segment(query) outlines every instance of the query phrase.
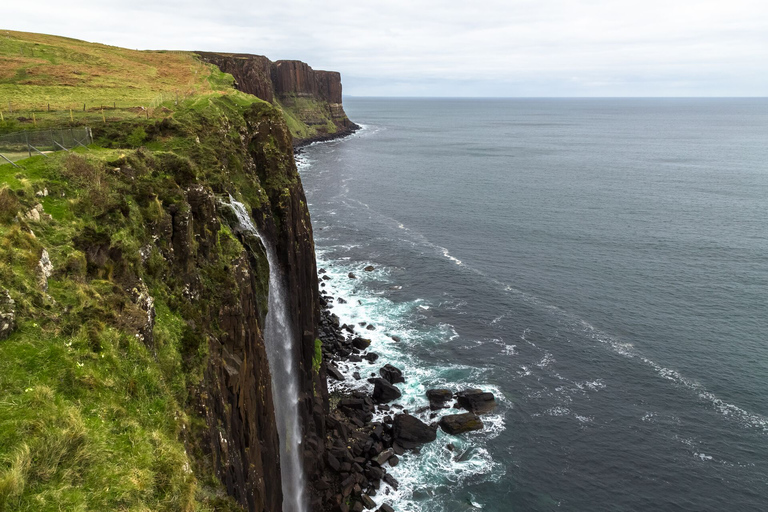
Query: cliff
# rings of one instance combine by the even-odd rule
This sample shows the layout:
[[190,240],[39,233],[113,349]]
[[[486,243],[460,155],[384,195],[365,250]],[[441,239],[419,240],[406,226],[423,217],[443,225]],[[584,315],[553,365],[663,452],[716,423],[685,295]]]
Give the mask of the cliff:
[[300,145],[319,140],[326,140],[348,134],[360,128],[350,121],[343,108],[341,76],[338,72],[324,71],[316,71],[304,62],[283,60],[272,62],[264,56],[245,54],[236,54],[197,52],[201,59],[217,66],[224,72],[233,75],[237,89],[256,96],[281,108],[291,131],[296,145]]
[[[238,228],[225,204],[233,198],[246,206],[265,241],[274,247],[285,279],[301,395],[300,410],[304,469],[310,479],[323,472],[327,386],[318,340],[319,302],[312,227],[293,153],[293,141],[283,102],[309,100],[333,117],[330,101],[342,97],[339,75],[251,57],[231,61],[243,65],[233,71],[243,92],[231,89],[223,73],[197,61],[192,54],[137,52],[48,36],[14,33],[0,44],[0,56],[54,52],[58,72],[75,69],[107,52],[136,63],[153,62],[153,66],[136,68],[138,84],[149,83],[166,58],[198,89],[151,109],[132,107],[99,116],[104,121],[92,127],[95,144],[73,151],[40,155],[0,166],[0,454],[0,511],[33,509],[278,511],[283,501],[280,466],[280,442],[264,335],[270,271],[264,246],[258,238]],[[14,84],[14,89],[26,87],[18,97],[62,101],[47,84]],[[37,122],[75,124],[90,120],[52,112],[49,120],[38,110]],[[27,116],[16,115],[0,128],[25,126]],[[348,123],[339,104],[335,115],[340,127]],[[44,74],[48,67],[39,57],[30,57]],[[94,83],[88,93],[111,94]]]

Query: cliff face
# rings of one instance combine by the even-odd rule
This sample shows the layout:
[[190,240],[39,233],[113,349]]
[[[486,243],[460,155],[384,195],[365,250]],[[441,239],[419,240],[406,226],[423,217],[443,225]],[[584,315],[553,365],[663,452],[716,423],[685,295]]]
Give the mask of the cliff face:
[[244,54],[234,54],[197,52],[201,59],[217,66],[223,71],[232,75],[235,79],[235,87],[281,107],[285,114],[296,145],[337,137],[350,133],[360,127],[349,120],[343,108],[341,76],[338,72],[324,71],[315,71],[306,63],[299,61],[284,60],[272,62],[263,56]]
[[[98,146],[81,155],[57,153],[24,162],[31,180],[0,188],[0,254],[6,264],[0,268],[0,288],[7,290],[14,324],[0,344],[2,368],[26,368],[19,374],[3,371],[3,394],[26,397],[10,415],[0,415],[6,437],[1,454],[20,453],[23,471],[0,465],[0,479],[16,471],[27,484],[0,488],[0,509],[51,508],[55,503],[67,509],[150,508],[154,510],[280,511],[283,503],[279,443],[285,441],[276,426],[271,377],[263,333],[269,290],[269,265],[262,243],[251,234],[240,232],[225,205],[231,195],[247,206],[262,235],[275,249],[286,280],[300,390],[303,460],[308,482],[322,469],[327,392],[324,369],[317,358],[318,291],[312,230],[305,198],[293,156],[292,138],[280,109],[237,92],[235,99],[211,94],[194,109],[177,110],[173,117],[93,128]],[[68,447],[51,460],[48,448],[58,442]],[[130,149],[138,132],[150,149]],[[43,259],[56,270],[40,274],[38,262]],[[77,493],[61,497],[67,489],[83,489]]]

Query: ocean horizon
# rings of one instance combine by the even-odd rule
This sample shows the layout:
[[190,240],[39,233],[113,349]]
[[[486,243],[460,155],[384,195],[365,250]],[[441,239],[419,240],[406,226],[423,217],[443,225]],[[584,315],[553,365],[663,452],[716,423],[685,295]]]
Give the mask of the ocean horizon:
[[[455,391],[475,387],[494,392],[500,404],[480,432],[456,437],[440,432],[437,440],[391,469],[401,487],[378,494],[406,511],[523,510],[763,510],[768,496],[768,379],[768,332],[763,318],[768,310],[768,238],[765,227],[768,186],[768,100],[748,98],[375,98],[345,97],[347,114],[364,129],[347,138],[304,148],[297,158],[312,217],[318,262],[329,277],[322,290],[344,301],[331,309],[346,323],[371,322],[372,351],[405,372],[402,404],[413,412],[423,409],[426,389],[443,386]],[[366,361],[345,366],[347,373],[371,371]],[[365,389],[371,384],[349,378],[345,385]]]

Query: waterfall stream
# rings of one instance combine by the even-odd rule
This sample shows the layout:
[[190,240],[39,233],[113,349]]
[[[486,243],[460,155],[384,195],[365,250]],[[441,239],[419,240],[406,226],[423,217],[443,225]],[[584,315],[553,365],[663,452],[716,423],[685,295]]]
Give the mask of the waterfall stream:
[[241,229],[252,233],[260,239],[265,248],[269,266],[269,281],[268,310],[264,332],[265,343],[272,379],[272,392],[280,445],[279,451],[280,457],[284,512],[306,512],[304,493],[305,484],[301,456],[301,428],[298,415],[299,388],[294,359],[294,341],[283,275],[273,246],[256,229],[244,205],[231,198],[229,205],[236,215]]

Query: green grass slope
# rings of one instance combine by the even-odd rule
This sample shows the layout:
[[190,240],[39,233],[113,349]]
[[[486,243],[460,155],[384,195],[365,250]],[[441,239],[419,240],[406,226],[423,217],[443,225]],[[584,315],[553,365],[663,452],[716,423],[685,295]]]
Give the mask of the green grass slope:
[[[185,53],[139,52],[56,37],[0,31],[0,95],[21,109],[88,103],[142,103],[163,92],[174,96],[148,115],[121,110],[94,128],[96,143],[89,148],[20,160],[21,168],[0,164],[0,292],[6,289],[15,303],[15,330],[0,342],[0,511],[148,511],[241,510],[217,481],[202,451],[200,439],[206,427],[195,414],[192,397],[201,383],[206,362],[206,336],[217,333],[218,326],[206,324],[205,312],[221,306],[226,291],[237,287],[232,273],[233,264],[245,249],[224,224],[212,236],[217,243],[194,271],[205,292],[193,306],[167,255],[169,240],[156,236],[172,208],[184,208],[183,190],[197,182],[218,193],[232,193],[254,207],[265,199],[263,187],[282,187],[281,183],[262,184],[245,170],[247,154],[242,135],[259,123],[283,122],[276,107],[230,88],[227,76]],[[147,291],[153,298],[157,314],[151,347],[138,336],[147,316],[137,297]],[[68,111],[39,117],[38,122],[58,127],[71,122]],[[45,287],[41,281],[39,263],[45,252],[54,267]],[[264,152],[289,161],[266,141]],[[103,262],[93,253],[94,247],[107,247]],[[17,128],[20,121],[6,118],[4,129]],[[177,103],[175,90],[186,92]]]

